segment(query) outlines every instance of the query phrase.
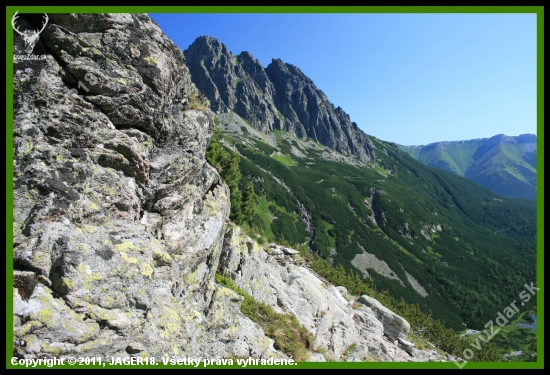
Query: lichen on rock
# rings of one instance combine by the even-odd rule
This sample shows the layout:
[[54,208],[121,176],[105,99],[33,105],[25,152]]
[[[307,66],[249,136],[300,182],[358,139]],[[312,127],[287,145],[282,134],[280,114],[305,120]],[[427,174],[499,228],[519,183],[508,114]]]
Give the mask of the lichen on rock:
[[[187,108],[184,101],[191,95],[202,97],[191,82],[183,54],[149,17],[139,14],[52,14],[34,52],[46,56],[42,61],[14,61],[14,223],[13,227],[14,291],[14,352],[20,357],[71,356],[81,353],[104,356],[213,356],[215,347],[223,355],[233,356],[234,345],[219,340],[218,333],[227,328],[224,322],[209,321],[212,306],[231,303],[218,298],[213,279],[217,268],[230,205],[228,188],[215,169],[206,162],[205,151],[213,131],[213,114],[206,108],[200,110]],[[21,53],[21,42],[15,36],[14,54]]]

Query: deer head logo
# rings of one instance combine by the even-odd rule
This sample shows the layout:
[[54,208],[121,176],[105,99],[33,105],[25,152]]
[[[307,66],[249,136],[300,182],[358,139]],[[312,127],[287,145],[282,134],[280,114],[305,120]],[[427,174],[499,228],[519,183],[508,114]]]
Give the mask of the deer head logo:
[[17,33],[20,34],[24,41],[25,45],[25,52],[28,54],[32,53],[32,52],[37,41],[38,41],[39,35],[45,28],[48,22],[49,18],[45,13],[45,20],[42,27],[41,31],[31,30],[26,30],[23,32],[19,31],[19,28],[15,24],[18,17],[18,11],[16,11],[12,18],[12,26]]

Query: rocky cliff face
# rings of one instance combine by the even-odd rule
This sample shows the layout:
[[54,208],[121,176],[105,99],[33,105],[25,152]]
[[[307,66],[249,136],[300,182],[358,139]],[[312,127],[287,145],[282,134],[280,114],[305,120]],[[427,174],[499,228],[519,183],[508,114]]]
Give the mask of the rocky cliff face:
[[265,69],[248,51],[235,56],[221,43],[215,38],[203,36],[196,39],[194,43],[184,52],[193,81],[212,103],[212,109],[221,112],[232,110],[245,119],[258,130],[269,132],[275,129],[285,130],[302,138],[309,137],[343,154],[353,154],[363,161],[368,162],[375,158],[374,147],[368,136],[363,132],[358,127],[340,107],[335,108],[323,92],[316,87],[313,82],[296,67],[275,58]]
[[[257,300],[264,301],[278,311],[293,314],[316,338],[315,347],[325,350],[330,359],[362,361],[370,354],[375,360],[410,361],[443,359],[434,352],[419,351],[406,344],[388,341],[383,334],[404,338],[410,328],[407,322],[365,295],[356,301],[341,288],[328,285],[276,246],[268,254],[228,222],[229,190],[214,168],[205,162],[205,151],[214,126],[208,104],[191,82],[184,55],[147,16],[119,14],[103,15],[52,14],[35,52],[44,56],[43,60],[14,62],[13,237],[14,286],[13,291],[14,355],[21,358],[100,356],[106,358],[135,356],[212,358],[219,357],[288,358],[277,349],[259,326],[240,312],[242,296],[213,282],[216,271],[229,276]],[[21,54],[25,45],[15,37],[14,53]],[[311,353],[310,360],[325,361],[321,353]]]
[[[194,108],[206,105],[191,82],[183,54],[146,15],[84,15],[52,14],[34,53],[44,55],[44,61],[17,61],[14,65],[14,208],[13,233],[15,354],[27,358],[83,354],[109,356],[162,355],[177,356],[270,355],[274,353],[271,342],[258,327],[238,312],[238,298],[213,282],[220,255],[229,208],[229,190],[214,168],[205,162],[205,151],[214,127],[210,110],[193,110],[188,100],[195,97]],[[14,53],[21,54],[24,44],[16,35]],[[24,16],[17,21],[25,28]]]

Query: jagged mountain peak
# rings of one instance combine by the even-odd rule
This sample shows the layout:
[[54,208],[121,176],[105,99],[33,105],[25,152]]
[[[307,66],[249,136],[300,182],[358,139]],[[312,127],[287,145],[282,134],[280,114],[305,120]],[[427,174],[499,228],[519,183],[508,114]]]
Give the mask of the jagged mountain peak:
[[258,60],[254,58],[254,56],[248,51],[243,51],[237,56],[241,59],[245,61],[254,62],[258,62]]
[[223,48],[227,47],[217,39],[217,38],[205,35],[201,36],[197,37],[193,43],[194,45],[199,46],[217,47],[218,46]]
[[374,147],[368,136],[359,129],[356,123],[352,123],[348,114],[340,107],[335,108],[324,93],[316,87],[312,80],[297,67],[274,57],[271,62],[265,69],[248,51],[242,52],[235,58],[227,48],[214,37],[200,37],[184,51],[193,82],[206,96],[210,101],[214,111],[221,112],[233,111],[257,129],[264,132],[270,132],[274,130],[285,130],[302,139],[309,137],[345,155],[352,154],[364,162],[372,162],[375,158]]

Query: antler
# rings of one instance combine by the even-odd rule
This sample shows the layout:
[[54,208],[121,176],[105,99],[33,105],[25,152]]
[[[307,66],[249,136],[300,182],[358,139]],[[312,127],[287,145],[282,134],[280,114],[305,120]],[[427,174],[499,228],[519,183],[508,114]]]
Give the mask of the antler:
[[45,23],[44,21],[42,29],[37,33],[39,34],[44,30],[49,20],[49,18],[47,14],[45,12]]
[[[16,11],[13,16],[12,19],[12,26],[16,32],[25,37],[26,35],[20,31],[19,30],[16,26],[15,23],[18,17],[19,17],[18,12],[19,11]],[[45,21],[42,26],[42,29],[39,31],[34,31],[33,34],[37,35],[41,33],[45,28],[46,27],[49,20],[49,18],[47,14],[45,12]]]
[[18,11],[16,11],[13,16],[12,19],[12,26],[14,30],[22,36],[25,36],[24,33],[20,32],[18,28],[15,25],[15,23],[18,17]]

